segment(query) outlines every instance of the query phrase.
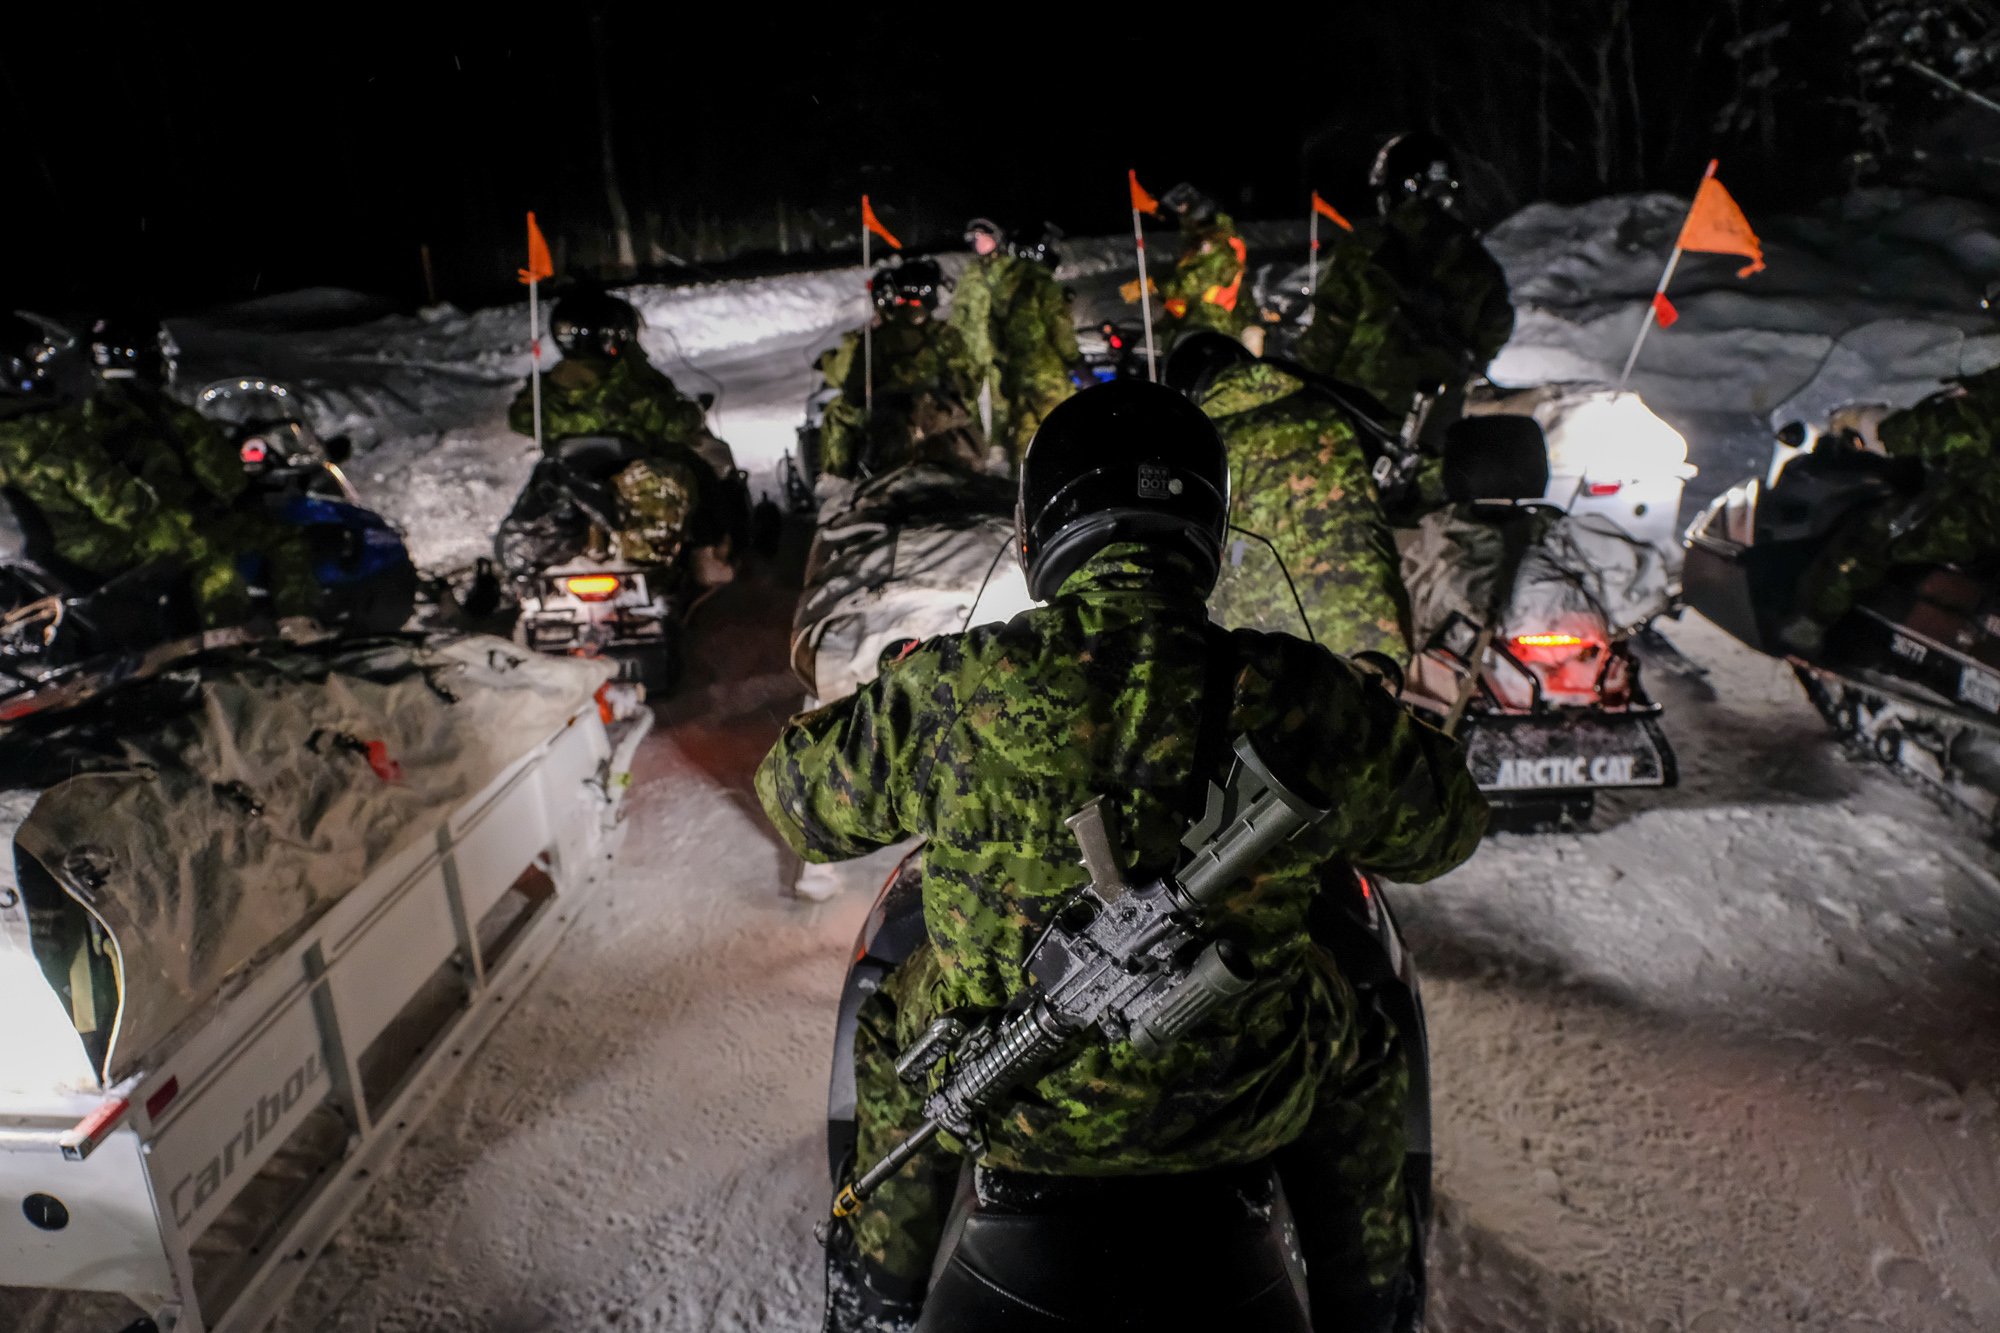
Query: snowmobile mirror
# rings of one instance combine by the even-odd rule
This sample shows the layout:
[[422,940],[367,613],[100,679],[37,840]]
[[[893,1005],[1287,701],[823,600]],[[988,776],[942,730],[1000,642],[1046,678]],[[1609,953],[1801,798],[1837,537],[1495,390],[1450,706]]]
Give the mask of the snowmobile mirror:
[[1785,423],[1777,429],[1776,436],[1778,442],[1790,448],[1801,448],[1807,443],[1808,433],[1805,424],[1797,419]]
[[706,412],[712,409],[716,400],[714,392],[703,392],[697,396],[697,401],[702,410]]
[[351,459],[353,452],[353,444],[349,437],[342,435],[329,438],[322,443],[322,448],[326,461],[335,465],[343,464]]
[[1447,497],[1455,502],[1540,499],[1546,494],[1549,483],[1548,449],[1541,426],[1531,417],[1507,414],[1493,414],[1462,418],[1449,426],[1443,445],[1442,483]]

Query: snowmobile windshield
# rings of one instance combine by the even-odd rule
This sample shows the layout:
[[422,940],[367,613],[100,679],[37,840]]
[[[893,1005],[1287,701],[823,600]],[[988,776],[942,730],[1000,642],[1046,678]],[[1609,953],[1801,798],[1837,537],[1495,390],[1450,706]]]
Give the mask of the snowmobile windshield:
[[253,377],[215,381],[202,389],[196,399],[197,410],[204,416],[220,424],[238,427],[262,426],[283,423],[307,424],[304,407],[297,394],[281,382]]

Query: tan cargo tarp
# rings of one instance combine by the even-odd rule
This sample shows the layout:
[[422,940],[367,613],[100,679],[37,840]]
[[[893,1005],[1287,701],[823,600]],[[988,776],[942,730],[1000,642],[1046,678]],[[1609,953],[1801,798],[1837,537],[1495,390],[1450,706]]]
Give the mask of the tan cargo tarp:
[[502,640],[475,636],[448,642],[381,641],[364,645],[237,654],[129,687],[91,705],[39,744],[43,761],[73,752],[69,775],[46,786],[14,836],[17,855],[31,857],[98,918],[120,950],[123,994],[115,1047],[105,1058],[110,1081],[121,1078],[236,975],[281,948],[380,865],[436,831],[448,814],[569,723],[611,673],[604,664],[532,654]]
[[899,640],[959,632],[967,626],[1006,620],[1032,604],[1012,549],[1014,484],[999,478],[969,474],[929,464],[914,464],[856,485],[826,478],[821,485],[821,521],[808,561],[805,587],[794,622],[791,665],[809,689],[823,701],[844,696],[875,677],[882,649]]

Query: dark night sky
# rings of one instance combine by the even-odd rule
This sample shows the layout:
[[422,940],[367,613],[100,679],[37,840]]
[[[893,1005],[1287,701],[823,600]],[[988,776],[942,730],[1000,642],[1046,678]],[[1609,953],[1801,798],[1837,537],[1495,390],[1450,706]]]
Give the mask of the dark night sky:
[[[708,250],[770,248],[779,209],[817,208],[839,233],[866,187],[891,225],[942,243],[969,213],[1057,221],[1077,234],[1121,227],[1123,169],[1133,164],[1155,191],[1192,177],[1249,217],[1295,213],[1310,186],[1355,207],[1371,147],[1386,130],[1430,120],[1465,144],[1474,206],[1492,216],[1535,197],[1582,197],[1609,188],[1688,187],[1711,152],[1756,153],[1756,170],[1732,173],[1739,194],[1830,183],[1826,154],[1798,153],[1768,127],[1719,135],[1714,115],[1747,73],[1728,41],[1788,7],[1777,0],[1631,0],[1617,16],[1615,0],[1403,1],[1304,8],[1206,7],[1129,34],[1132,10],[1062,6],[780,11],[724,5],[603,4],[619,175],[635,221],[685,252],[700,214]],[[466,304],[507,294],[524,209],[534,207],[577,269],[607,235],[588,4],[335,5],[44,7],[22,25],[11,15],[0,51],[0,113],[8,130],[0,240],[10,258],[8,304],[71,308],[124,300],[181,309],[309,284],[347,285],[410,302],[422,297],[418,244],[431,244],[442,294]]]

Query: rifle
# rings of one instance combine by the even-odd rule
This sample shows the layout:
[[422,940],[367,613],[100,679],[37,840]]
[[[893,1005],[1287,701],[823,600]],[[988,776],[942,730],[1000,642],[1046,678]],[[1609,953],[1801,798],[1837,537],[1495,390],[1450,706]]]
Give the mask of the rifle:
[[1059,909],[1026,960],[1031,985],[1006,1012],[972,1029],[954,1016],[940,1017],[896,1062],[902,1080],[915,1084],[942,1063],[946,1073],[924,1103],[921,1125],[836,1197],[832,1216],[845,1218],[943,1130],[975,1146],[974,1119],[1012,1089],[1056,1066],[1065,1048],[1094,1030],[1107,1042],[1129,1040],[1142,1055],[1154,1056],[1219,1006],[1249,989],[1259,980],[1243,946],[1204,931],[1203,911],[1278,845],[1325,818],[1331,811],[1281,782],[1245,735],[1234,744],[1235,761],[1224,784],[1209,783],[1206,811],[1181,840],[1191,854],[1180,870],[1137,886],[1127,884],[1097,797],[1066,821],[1076,838],[1091,880]]

